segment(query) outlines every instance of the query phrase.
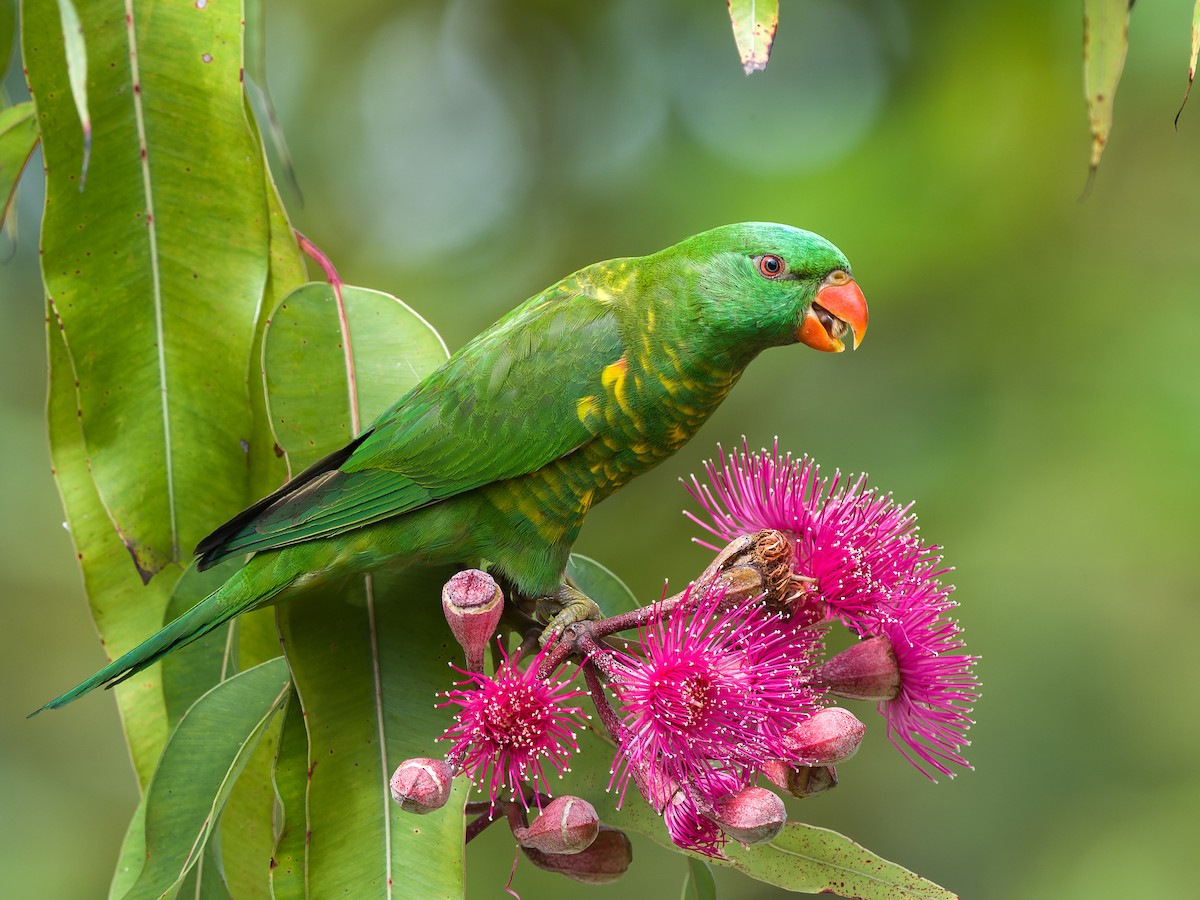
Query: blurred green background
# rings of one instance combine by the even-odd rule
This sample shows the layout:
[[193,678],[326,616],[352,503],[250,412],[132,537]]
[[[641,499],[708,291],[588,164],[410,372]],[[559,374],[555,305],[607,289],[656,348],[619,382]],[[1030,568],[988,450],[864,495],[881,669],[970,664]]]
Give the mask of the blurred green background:
[[[326,250],[349,281],[394,292],[428,317],[453,349],[520,300],[574,269],[601,258],[650,252],[716,224],[749,219],[784,221],[824,233],[848,254],[871,305],[871,332],[859,353],[825,358],[802,348],[766,353],[692,445],[592,513],[577,549],[607,561],[646,599],[703,566],[677,478],[697,470],[719,441],[769,443],[813,454],[826,468],[860,471],[917,508],[926,538],[946,546],[970,651],[982,655],[983,693],[969,755],[977,770],[933,786],[893,753],[873,712],[857,709],[872,728],[836,791],[793,806],[794,817],[835,829],[969,898],[1126,898],[1191,896],[1200,792],[1196,662],[1185,644],[1199,631],[1196,512],[1200,491],[1200,99],[1171,127],[1185,84],[1191,3],[1139,4],[1110,147],[1089,196],[1081,202],[1089,143],[1082,89],[1079,3],[931,4],[829,0],[785,4],[773,59],[764,75],[743,76],[720,0],[568,2],[294,2],[267,4],[271,83],[305,198],[284,192],[296,225]],[[23,715],[101,664],[50,472],[43,417],[45,359],[36,234],[42,193],[36,163],[21,189],[18,241],[0,268],[0,631],[7,645],[0,662],[0,894],[15,897],[103,897],[135,793],[113,700],[101,695],[30,722]],[[582,889],[596,898],[676,896],[684,861],[637,840],[634,870],[614,887]],[[501,897],[513,846],[497,827],[470,850],[469,897]],[[578,890],[523,863],[513,885],[526,900]],[[732,873],[718,872],[722,897],[756,898],[778,893]]]

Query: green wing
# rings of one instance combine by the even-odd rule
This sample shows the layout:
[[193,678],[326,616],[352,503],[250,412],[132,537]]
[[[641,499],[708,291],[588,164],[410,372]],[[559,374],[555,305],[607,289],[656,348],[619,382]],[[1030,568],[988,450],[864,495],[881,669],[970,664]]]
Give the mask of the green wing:
[[201,570],[232,554],[264,550],[334,535],[426,506],[487,484],[534,471],[588,442],[594,435],[577,414],[579,400],[591,396],[602,397],[601,370],[622,356],[625,349],[613,307],[559,285],[524,304],[471,342],[375,420],[367,430],[347,446],[320,461],[212,533],[196,547]]

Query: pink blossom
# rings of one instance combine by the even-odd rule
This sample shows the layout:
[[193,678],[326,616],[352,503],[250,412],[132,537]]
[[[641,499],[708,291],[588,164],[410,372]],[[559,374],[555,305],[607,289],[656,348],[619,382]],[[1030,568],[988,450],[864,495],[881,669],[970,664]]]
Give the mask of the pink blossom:
[[485,786],[494,805],[503,790],[527,804],[523,785],[529,783],[535,790],[548,793],[543,766],[547,762],[561,774],[568,770],[569,755],[577,750],[576,732],[583,724],[580,707],[565,704],[586,692],[571,688],[568,680],[540,679],[537,674],[538,666],[546,651],[541,651],[525,669],[519,668],[519,657],[509,658],[502,650],[503,660],[494,676],[456,669],[467,678],[446,694],[447,700],[439,706],[459,705],[454,724],[438,739],[454,742],[446,758],[470,777],[482,791]]

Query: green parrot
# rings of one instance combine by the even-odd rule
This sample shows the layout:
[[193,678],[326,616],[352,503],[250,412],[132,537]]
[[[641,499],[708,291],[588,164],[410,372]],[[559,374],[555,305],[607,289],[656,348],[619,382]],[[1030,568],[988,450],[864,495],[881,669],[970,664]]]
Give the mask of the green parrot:
[[222,586],[145,641],[41,709],[60,707],[99,686],[112,686],[240,614],[315,583],[394,564],[477,564],[482,558],[555,629],[597,614],[594,604],[563,581],[570,550],[591,507],[681,448],[720,404],[751,361],[764,348],[798,342],[823,351],[841,351],[848,332],[856,348],[867,328],[867,306],[843,253],[817,234],[778,224],[742,223],[709,230],[651,256],[610,260],[584,268],[529,299],[471,341],[390,407],[359,435],[211,533],[195,549],[201,571],[228,557],[253,554]]

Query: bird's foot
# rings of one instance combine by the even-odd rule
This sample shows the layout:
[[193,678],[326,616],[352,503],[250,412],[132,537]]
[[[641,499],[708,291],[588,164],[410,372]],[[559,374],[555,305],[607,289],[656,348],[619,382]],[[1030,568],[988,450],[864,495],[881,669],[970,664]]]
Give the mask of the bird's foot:
[[603,617],[599,606],[589,597],[573,586],[564,584],[555,593],[538,599],[536,605],[537,619],[548,622],[539,639],[540,646],[545,646],[564,633],[571,626],[582,621],[597,621]]

